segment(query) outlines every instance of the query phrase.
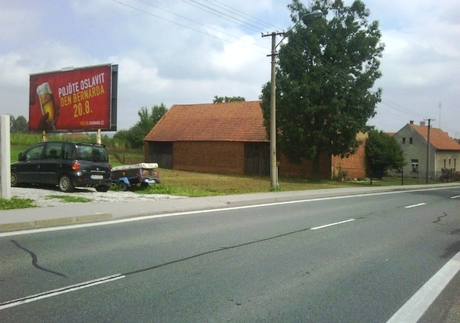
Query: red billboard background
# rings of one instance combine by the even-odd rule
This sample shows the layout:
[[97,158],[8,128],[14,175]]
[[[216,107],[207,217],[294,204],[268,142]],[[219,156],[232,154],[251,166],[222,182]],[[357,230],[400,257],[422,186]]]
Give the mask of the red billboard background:
[[109,64],[62,71],[56,71],[30,75],[29,106],[29,131],[38,131],[57,132],[64,131],[95,131],[99,129],[116,131],[116,104],[117,66]]

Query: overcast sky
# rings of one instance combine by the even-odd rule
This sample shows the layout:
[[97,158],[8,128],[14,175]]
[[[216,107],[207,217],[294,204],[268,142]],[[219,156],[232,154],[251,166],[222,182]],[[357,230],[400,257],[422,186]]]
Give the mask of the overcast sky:
[[[141,107],[150,107],[164,103],[168,109],[174,104],[212,103],[214,96],[241,96],[248,100],[258,100],[262,87],[270,78],[270,37],[261,37],[261,33],[286,30],[292,25],[287,7],[291,0],[38,0],[0,0],[0,114],[22,115],[28,118],[29,75],[71,67],[81,67],[110,63],[119,65],[118,129],[128,129],[139,120],[137,113]],[[379,21],[385,45],[381,66],[383,75],[375,85],[383,89],[383,100],[377,107],[377,116],[369,121],[369,125],[374,125],[380,130],[396,132],[412,119],[417,123],[425,119],[436,119],[431,124],[448,132],[451,137],[460,137],[460,0],[364,0],[371,13],[370,19]]]

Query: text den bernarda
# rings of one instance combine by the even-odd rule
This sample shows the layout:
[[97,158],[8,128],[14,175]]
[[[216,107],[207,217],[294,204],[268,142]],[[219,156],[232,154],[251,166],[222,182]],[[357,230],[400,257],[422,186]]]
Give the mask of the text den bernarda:
[[105,81],[105,73],[101,73],[77,82],[70,83],[67,85],[58,89],[58,94],[60,98],[60,106],[63,107],[69,105],[75,104],[84,100],[87,100],[94,97],[105,94],[105,91],[103,85]]

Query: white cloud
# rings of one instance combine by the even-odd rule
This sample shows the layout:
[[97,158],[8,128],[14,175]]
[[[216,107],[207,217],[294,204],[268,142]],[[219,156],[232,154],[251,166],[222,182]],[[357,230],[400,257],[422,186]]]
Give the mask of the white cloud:
[[[176,103],[196,103],[211,102],[214,96],[242,96],[249,100],[258,100],[262,85],[270,79],[270,38],[261,38],[261,33],[285,29],[292,25],[287,7],[291,0],[260,0],[256,2],[244,0],[212,1],[223,15],[188,0],[180,1],[82,0],[39,2],[24,0],[10,1],[0,0],[2,7],[0,15],[0,94],[3,103],[0,112],[28,116],[28,84],[29,74],[61,69],[68,66],[80,67],[108,63],[119,64],[119,77],[118,128],[127,129],[138,120],[137,112],[142,107],[165,103],[168,107]],[[460,2],[453,0],[419,0],[415,2],[395,0],[366,0],[366,5],[371,11],[370,20],[378,20],[386,46],[381,63],[382,76],[377,85],[383,89],[383,102],[378,106],[376,119],[371,120],[380,130],[396,131],[409,121],[437,117],[442,101],[442,127],[452,135],[460,131],[458,97],[460,90],[457,72],[460,67],[460,44],[457,39],[460,32]],[[211,6],[211,2],[197,2]]]

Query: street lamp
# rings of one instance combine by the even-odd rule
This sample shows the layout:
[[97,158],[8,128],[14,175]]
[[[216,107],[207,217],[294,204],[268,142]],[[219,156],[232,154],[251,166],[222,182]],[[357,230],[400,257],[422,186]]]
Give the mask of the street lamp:
[[[275,32],[264,34],[262,34],[262,37],[271,36],[272,38],[272,45],[271,54],[266,56],[271,56],[271,86],[270,109],[270,187],[276,190],[278,186],[278,177],[276,155],[276,60],[275,58],[277,54],[276,51],[277,46],[279,45],[294,28],[297,24],[301,22],[303,18],[308,17],[318,17],[322,15],[322,12],[319,10],[315,10],[300,17],[298,21],[286,32]],[[284,37],[276,44],[276,37],[278,34]]]

